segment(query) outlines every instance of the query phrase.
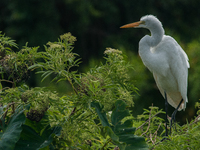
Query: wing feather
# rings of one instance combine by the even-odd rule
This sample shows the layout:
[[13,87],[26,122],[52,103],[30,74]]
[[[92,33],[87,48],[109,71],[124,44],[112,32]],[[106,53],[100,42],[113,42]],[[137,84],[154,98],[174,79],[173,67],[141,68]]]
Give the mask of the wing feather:
[[187,95],[187,87],[188,73],[188,69],[190,66],[188,60],[189,62],[187,55],[181,47],[172,37],[168,36],[166,37],[170,39],[170,41],[174,43],[174,50],[176,50],[176,55],[173,56],[175,57],[172,57],[174,64],[170,65],[170,67],[174,76],[178,83],[178,88],[184,101],[184,106],[182,106],[184,110],[186,107],[186,103],[188,102]]
[[[184,102],[181,105],[179,110],[187,108],[186,107],[186,102],[188,102],[187,95],[187,85],[188,71],[189,65],[188,58],[186,54],[180,46],[172,37],[168,36],[164,36],[162,41],[155,49],[155,54],[159,54],[156,56],[161,56],[157,59],[159,59],[162,66],[158,67],[158,68],[162,68],[162,75],[158,69],[157,68],[157,72],[153,72],[153,75],[155,79],[157,85],[160,91],[164,98],[164,91],[166,91],[168,99],[168,103],[174,107],[176,108],[183,97]],[[163,63],[167,63],[167,65],[165,64]],[[157,64],[158,66],[161,64]],[[169,85],[172,84],[174,85]]]

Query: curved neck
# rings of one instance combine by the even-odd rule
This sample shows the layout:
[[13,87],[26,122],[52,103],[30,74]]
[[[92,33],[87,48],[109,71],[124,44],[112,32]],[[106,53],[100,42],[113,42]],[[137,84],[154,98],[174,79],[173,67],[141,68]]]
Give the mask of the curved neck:
[[150,47],[154,47],[158,45],[162,40],[164,34],[164,30],[162,26],[158,25],[155,26],[149,29],[151,33],[150,39],[149,37],[147,41],[146,39],[146,41]]
[[155,56],[154,58],[155,54],[153,53],[152,53],[150,49],[158,45],[162,40],[164,33],[164,28],[163,30],[162,26],[157,26],[159,27],[156,27],[152,29],[150,29],[151,35],[152,36],[147,35],[142,38],[139,43],[139,54],[145,66],[151,71],[153,70],[154,66],[156,66],[155,61],[154,62]]

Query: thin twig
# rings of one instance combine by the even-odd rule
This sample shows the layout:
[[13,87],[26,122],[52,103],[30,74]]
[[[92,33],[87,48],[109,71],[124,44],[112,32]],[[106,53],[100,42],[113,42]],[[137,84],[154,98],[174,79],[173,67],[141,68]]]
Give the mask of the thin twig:
[[161,113],[159,112],[156,113],[156,114],[147,120],[140,126],[136,129],[136,131],[141,128],[148,122],[150,121],[148,120],[150,120],[156,116],[157,115]]
[[112,139],[109,139],[103,146],[101,149],[101,150],[105,150],[104,149],[107,145],[108,143],[112,141]]
[[200,113],[195,119],[195,121],[189,124],[189,126],[193,125],[193,124],[198,122],[199,120],[200,122],[199,117],[200,119]]
[[156,141],[157,133],[162,123],[160,121],[160,123],[157,129],[153,135],[154,136],[155,134],[155,139],[154,143],[156,143]]
[[149,120],[148,118],[149,122],[149,123],[146,131],[140,135],[142,136],[147,133],[150,127],[150,121],[151,119],[150,120],[151,116],[152,107],[149,114]]
[[0,91],[4,91],[6,89],[11,89],[9,87],[5,87],[1,89],[0,90]]
[[154,144],[154,142],[152,138],[153,137],[150,131],[150,136],[149,137],[152,143]]
[[76,112],[76,108],[75,106],[69,116],[69,118]]
[[1,78],[0,83],[1,81],[11,83],[13,88],[15,87],[15,82],[13,81],[2,79]]
[[15,102],[13,102],[9,104],[8,105],[4,114],[3,118],[4,120],[6,116],[8,111],[9,107],[15,104]]
[[79,108],[77,111],[76,107],[74,107],[68,118],[69,118],[76,113],[82,109],[83,108]]
[[13,84],[15,83],[9,80],[1,79],[0,82],[2,81],[7,82]]
[[72,82],[68,76],[66,75],[65,75],[68,81],[77,95],[78,95],[78,93]]
[[15,113],[15,105],[14,104],[16,103],[12,102],[13,104],[11,106],[12,110],[12,114]]
[[[78,94],[78,93],[76,89],[68,76],[66,74],[66,77],[68,81],[72,87],[74,91],[76,94],[77,96]],[[76,111],[76,107],[74,107],[74,108],[69,116],[70,118]]]

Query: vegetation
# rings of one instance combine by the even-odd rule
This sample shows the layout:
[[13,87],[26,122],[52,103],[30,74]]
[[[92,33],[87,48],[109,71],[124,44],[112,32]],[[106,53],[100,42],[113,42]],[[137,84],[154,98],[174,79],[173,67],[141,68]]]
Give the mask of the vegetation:
[[[138,42],[145,34],[149,34],[149,31],[145,29],[120,29],[119,27],[127,23],[138,21],[143,15],[152,14],[157,16],[162,23],[166,34],[174,37],[188,54],[191,66],[189,70],[188,96],[189,102],[186,111],[177,114],[177,120],[182,124],[186,123],[186,118],[191,121],[197,110],[194,106],[200,97],[198,80],[199,70],[198,59],[200,35],[200,31],[199,27],[200,21],[198,13],[200,0],[167,0],[154,0],[126,1],[114,0],[110,1],[104,0],[100,2],[97,0],[51,0],[47,1],[33,0],[26,1],[18,0],[13,1],[5,0],[0,0],[0,30],[17,41],[19,49],[28,41],[29,47],[40,46],[37,51],[43,51],[43,45],[49,41],[56,41],[58,36],[68,31],[74,34],[77,38],[74,52],[80,55],[82,62],[77,70],[81,72],[86,72],[90,69],[100,65],[99,62],[104,62],[103,56],[106,47],[111,47],[123,51],[130,63],[134,65],[135,71],[131,71],[131,78],[135,80],[134,84],[139,90],[140,96],[135,95],[134,99],[134,103],[138,106],[132,114],[136,117],[143,112],[143,108],[148,109],[152,104],[164,109],[162,97],[156,86],[151,73],[145,68],[141,60],[138,56]],[[40,75],[35,75],[31,73],[32,80],[28,80],[27,84],[31,87],[47,85],[51,80],[47,78],[41,83]],[[61,80],[54,89],[57,89],[64,94],[66,92]],[[171,114],[175,108],[169,108]],[[14,52],[19,50],[13,47]],[[52,81],[50,85],[55,85]],[[71,88],[69,84],[66,88]]]
[[[48,42],[44,47],[44,51],[38,51],[39,47],[28,47],[28,44],[17,52],[13,52],[13,48],[17,48],[15,41],[0,33],[0,68],[1,72],[0,85],[0,149],[24,149],[28,150],[37,149],[47,150],[58,149],[71,149],[92,150],[96,149],[103,150],[111,150],[115,149],[125,150],[140,149],[144,150],[149,149],[199,149],[200,128],[199,117],[199,111],[194,119],[181,126],[177,123],[168,139],[161,142],[163,138],[165,130],[164,120],[162,118],[163,111],[157,107],[152,105],[148,109],[144,109],[141,115],[135,109],[139,106],[134,103],[138,93],[138,89],[134,86],[136,77],[129,74],[133,72],[137,72],[126,56],[119,50],[108,48],[104,51],[105,57],[105,63],[102,63],[98,66],[91,68],[87,72],[83,73],[78,72],[80,61],[79,55],[73,52],[74,44],[76,38],[69,33],[60,36],[57,42]],[[41,74],[42,81],[51,79],[52,83],[57,84],[61,82],[65,85],[65,93],[63,94],[56,90],[53,90],[46,87],[29,87],[27,81],[33,73]],[[200,109],[200,103],[196,103],[196,108]],[[137,114],[135,118],[133,112]]]

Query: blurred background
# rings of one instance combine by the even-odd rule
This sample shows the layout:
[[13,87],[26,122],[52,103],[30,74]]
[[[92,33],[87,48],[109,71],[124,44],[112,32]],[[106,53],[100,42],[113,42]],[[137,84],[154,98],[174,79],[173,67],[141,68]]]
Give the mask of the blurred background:
[[[145,29],[120,29],[119,27],[125,24],[137,21],[143,16],[149,14],[156,15],[163,25],[166,34],[174,37],[186,52],[190,60],[189,79],[188,96],[189,102],[187,105],[186,111],[177,113],[177,120],[182,123],[193,119],[196,112],[195,103],[199,101],[200,95],[200,64],[199,60],[200,56],[200,0],[147,0],[133,0],[129,1],[115,0],[56,0],[40,1],[42,0],[0,0],[0,30],[8,36],[15,40],[19,45],[20,50],[28,41],[28,46],[40,46],[41,51],[48,41],[56,41],[60,35],[70,31],[77,39],[75,45],[74,52],[80,55],[82,62],[79,69],[80,72],[84,72],[97,65],[103,61],[104,54],[103,53],[106,47],[110,47],[121,50],[128,56],[127,58],[133,65],[135,69],[131,74],[135,81],[135,85],[139,90],[139,95],[135,95],[134,100],[135,104],[133,114],[135,115],[143,113],[143,108],[147,108],[152,105],[157,106],[164,110],[164,100],[157,88],[152,75],[144,66],[138,55],[138,42],[145,34],[149,34],[149,31]],[[35,86],[39,85],[35,78],[30,78],[30,85]],[[173,112],[174,108],[170,107],[170,112],[169,114]]]

